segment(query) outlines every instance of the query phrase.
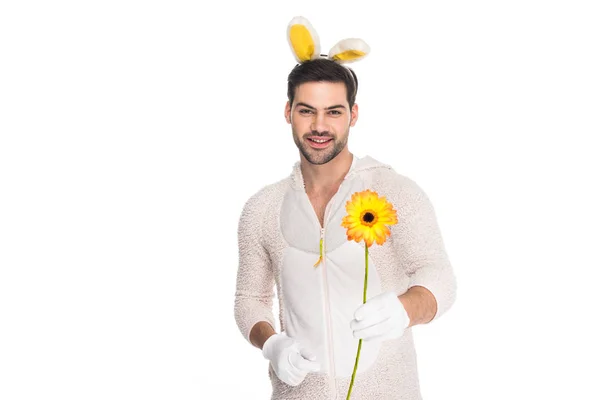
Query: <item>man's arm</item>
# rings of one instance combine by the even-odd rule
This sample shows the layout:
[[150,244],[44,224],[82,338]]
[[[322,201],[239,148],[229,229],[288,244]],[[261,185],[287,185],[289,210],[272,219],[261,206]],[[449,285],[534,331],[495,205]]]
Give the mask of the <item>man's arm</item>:
[[431,321],[436,314],[437,310],[437,303],[433,294],[427,289],[421,286],[413,286],[405,293],[397,297],[402,303],[410,319],[409,327],[420,324],[425,324]]
[[446,251],[433,206],[425,192],[413,181],[405,177],[401,177],[394,197],[395,205],[398,210],[398,224],[391,227],[391,236],[400,259],[401,266],[409,277],[408,291],[398,297],[404,306],[411,321],[409,326],[428,323],[437,318],[448,310],[454,303],[456,296],[456,279]]
[[276,333],[273,327],[269,323],[264,321],[261,321],[255,324],[250,333],[249,341],[253,345],[258,348],[262,350],[263,346],[267,339]]
[[[244,337],[253,344],[250,337],[254,327],[261,322],[271,326],[276,326],[272,310],[274,293],[274,277],[270,258],[262,242],[262,233],[264,217],[268,204],[268,194],[261,191],[250,198],[246,203],[239,219],[238,232],[239,261],[235,297],[234,314],[237,325]],[[262,346],[264,333],[254,341]]]

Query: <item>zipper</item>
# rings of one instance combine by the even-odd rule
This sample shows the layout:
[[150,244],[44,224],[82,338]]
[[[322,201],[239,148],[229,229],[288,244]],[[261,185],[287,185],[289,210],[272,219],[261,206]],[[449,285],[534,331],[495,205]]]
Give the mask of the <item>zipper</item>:
[[328,211],[335,195],[334,195],[326,207],[323,223],[323,227],[321,228],[320,249],[320,257],[317,264],[321,263],[324,290],[325,312],[327,324],[328,347],[329,353],[330,375],[330,387],[334,400],[337,396],[337,393],[335,381],[336,373],[334,360],[333,339],[333,332],[331,318],[331,312],[328,286],[327,271],[325,257],[325,228],[328,217]]

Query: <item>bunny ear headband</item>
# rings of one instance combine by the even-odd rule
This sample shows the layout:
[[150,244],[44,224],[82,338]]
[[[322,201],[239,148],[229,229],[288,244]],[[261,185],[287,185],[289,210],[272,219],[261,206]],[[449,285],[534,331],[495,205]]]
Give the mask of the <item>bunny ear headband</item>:
[[319,38],[316,31],[306,18],[299,16],[292,19],[288,26],[287,33],[288,42],[298,62],[301,63],[319,58],[327,58],[341,64],[345,64],[357,61],[365,57],[370,51],[369,45],[361,39],[354,38],[344,39],[340,41],[331,48],[328,55],[321,55]]

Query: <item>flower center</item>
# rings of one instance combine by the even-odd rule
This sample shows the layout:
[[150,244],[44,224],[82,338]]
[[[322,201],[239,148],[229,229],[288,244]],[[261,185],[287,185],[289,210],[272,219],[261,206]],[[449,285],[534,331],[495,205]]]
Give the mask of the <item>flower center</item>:
[[375,213],[370,210],[366,210],[361,213],[361,220],[363,224],[370,227],[374,225],[377,221],[377,217]]

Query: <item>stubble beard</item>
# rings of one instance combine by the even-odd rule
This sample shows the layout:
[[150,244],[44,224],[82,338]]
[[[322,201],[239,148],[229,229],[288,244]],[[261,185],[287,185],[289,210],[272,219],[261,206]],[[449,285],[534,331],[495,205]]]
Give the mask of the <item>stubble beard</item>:
[[320,135],[326,137],[332,137],[333,144],[326,149],[319,150],[312,148],[307,144],[305,138],[308,136],[319,136],[320,134],[313,132],[305,135],[301,138],[293,130],[293,135],[294,141],[299,150],[309,163],[316,165],[322,165],[332,160],[343,150],[347,143],[348,137],[348,130],[341,140],[337,140],[335,136],[331,136],[327,133]]

